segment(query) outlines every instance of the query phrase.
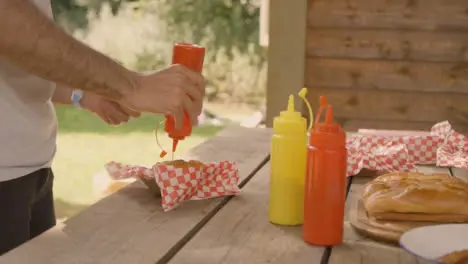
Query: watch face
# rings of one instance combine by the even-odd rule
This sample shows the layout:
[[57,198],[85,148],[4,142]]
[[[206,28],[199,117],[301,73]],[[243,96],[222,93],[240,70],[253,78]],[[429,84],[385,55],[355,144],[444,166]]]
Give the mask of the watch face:
[[73,90],[72,94],[71,99],[74,105],[78,107],[82,107],[80,105],[80,101],[82,97],[83,93],[83,91],[79,90]]

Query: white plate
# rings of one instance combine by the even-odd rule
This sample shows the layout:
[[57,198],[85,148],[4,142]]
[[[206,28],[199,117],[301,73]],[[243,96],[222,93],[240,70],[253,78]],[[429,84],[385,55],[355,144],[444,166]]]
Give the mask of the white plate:
[[463,250],[468,250],[468,224],[446,224],[442,225],[437,225],[415,228],[403,234],[400,239],[400,246],[412,254],[427,260],[435,260],[454,251]]

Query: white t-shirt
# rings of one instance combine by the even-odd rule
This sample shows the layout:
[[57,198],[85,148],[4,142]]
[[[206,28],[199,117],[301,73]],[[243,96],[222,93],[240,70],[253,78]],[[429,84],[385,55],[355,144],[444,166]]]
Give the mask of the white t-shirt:
[[[42,168],[50,167],[51,163],[56,151],[56,145],[57,123],[55,111],[51,99],[55,90],[55,84],[28,73],[0,58],[0,181],[11,180],[28,174]],[[52,12],[50,0],[31,0],[52,19]]]

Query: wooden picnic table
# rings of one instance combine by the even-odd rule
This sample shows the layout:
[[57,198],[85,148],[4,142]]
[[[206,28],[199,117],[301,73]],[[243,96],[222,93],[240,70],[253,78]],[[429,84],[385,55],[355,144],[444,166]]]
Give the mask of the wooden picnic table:
[[[270,129],[233,127],[229,127],[192,150],[186,157],[207,161],[233,160],[237,162],[240,172],[240,185],[242,192],[238,196],[186,202],[172,211],[163,212],[159,200],[150,194],[142,183],[135,182],[98,202],[71,219],[6,254],[0,258],[0,263],[17,264],[92,264],[124,264],[168,263],[172,264],[267,263],[288,264],[286,263],[373,264],[397,263],[402,264],[424,263],[399,248],[379,243],[356,234],[347,222],[349,208],[359,196],[364,184],[373,178],[368,176],[356,176],[348,178],[348,189],[345,225],[345,240],[343,244],[332,248],[312,246],[302,242],[301,227],[284,227],[271,224],[268,220],[269,168]],[[467,179],[467,172],[460,170],[426,166],[420,168],[427,172],[432,171],[445,172]]]

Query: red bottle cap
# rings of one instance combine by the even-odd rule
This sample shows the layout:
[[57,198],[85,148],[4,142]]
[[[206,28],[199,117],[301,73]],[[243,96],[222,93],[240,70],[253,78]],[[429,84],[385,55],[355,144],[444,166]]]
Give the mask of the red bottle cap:
[[[339,124],[334,123],[333,116],[333,107],[327,103],[326,97],[322,96],[320,98],[320,107],[316,116],[314,126],[309,136],[309,140],[310,144],[316,147],[335,148],[341,148],[345,147],[346,135]],[[325,118],[325,121],[321,123],[319,122],[322,114],[325,109],[327,110]]]
[[[177,64],[182,65],[194,71],[200,72],[202,71],[205,53],[205,48],[197,45],[185,43],[175,43],[173,49],[172,64]],[[192,130],[192,126],[191,122],[187,113],[184,113],[183,126],[179,129],[175,129],[175,121],[172,116],[166,115],[165,130],[169,136],[173,139],[172,151],[175,152],[179,140],[182,140],[186,137],[191,135]]]

